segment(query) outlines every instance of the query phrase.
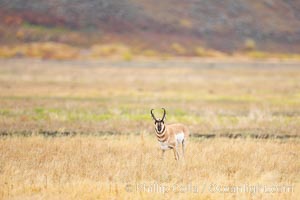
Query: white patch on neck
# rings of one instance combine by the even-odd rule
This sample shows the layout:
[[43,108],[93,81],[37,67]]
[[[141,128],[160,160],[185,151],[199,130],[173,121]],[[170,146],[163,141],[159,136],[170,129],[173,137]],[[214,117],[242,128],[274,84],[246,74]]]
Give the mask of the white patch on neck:
[[162,150],[166,150],[170,149],[170,148],[167,141],[163,142],[159,142],[160,146]]
[[181,144],[183,142],[184,138],[184,133],[181,132],[181,133],[176,134],[175,136],[177,144]]

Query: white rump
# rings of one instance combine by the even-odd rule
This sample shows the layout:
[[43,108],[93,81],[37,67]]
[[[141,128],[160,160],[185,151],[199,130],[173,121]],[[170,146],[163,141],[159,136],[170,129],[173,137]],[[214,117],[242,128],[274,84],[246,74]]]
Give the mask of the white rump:
[[176,134],[175,138],[176,137],[177,144],[181,144],[183,142],[184,138],[184,133],[178,133],[180,134]]

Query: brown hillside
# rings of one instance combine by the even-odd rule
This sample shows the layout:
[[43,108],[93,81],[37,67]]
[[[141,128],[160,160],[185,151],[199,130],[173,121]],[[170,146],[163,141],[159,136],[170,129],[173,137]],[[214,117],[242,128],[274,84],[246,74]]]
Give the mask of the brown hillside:
[[25,25],[44,27],[55,29],[62,27],[74,34],[79,34],[78,39],[61,39],[62,35],[55,36],[33,32],[27,33],[25,29],[25,41],[53,41],[90,45],[96,41],[115,42],[123,42],[146,49],[153,49],[167,51],[175,44],[180,44],[190,51],[189,47],[203,46],[223,51],[236,51],[244,49],[248,40],[259,50],[274,52],[300,52],[300,1],[290,0],[283,1],[269,0],[228,0],[218,1],[212,0],[208,1],[202,0],[166,0],[157,2],[142,0],[59,0],[52,1],[42,0],[0,0],[0,18],[1,25],[0,30],[1,44],[20,41],[20,35],[16,34],[17,41],[11,32],[20,30]]

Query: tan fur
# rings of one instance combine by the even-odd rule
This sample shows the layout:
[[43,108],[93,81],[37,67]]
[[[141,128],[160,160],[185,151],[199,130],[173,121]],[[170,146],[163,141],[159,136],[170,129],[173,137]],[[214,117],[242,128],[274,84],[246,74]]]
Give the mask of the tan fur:
[[160,146],[162,150],[162,158],[166,149],[172,149],[174,153],[175,159],[178,160],[179,158],[178,148],[181,144],[182,148],[182,156],[184,156],[185,145],[187,140],[189,136],[189,131],[187,127],[185,125],[178,123],[173,124],[165,125],[165,122],[164,122],[166,114],[166,110],[162,107],[163,113],[163,115],[161,119],[155,117],[154,113],[153,112],[154,108],[153,110],[152,108],[150,112],[152,117],[155,122],[155,129],[157,138],[160,144]]
[[[178,150],[179,147],[176,140],[176,135],[182,133],[184,134],[184,141],[182,145],[182,152],[184,157],[184,150],[186,142],[189,136],[189,132],[188,128],[184,125],[179,123],[175,123],[175,124],[164,125],[165,127],[165,131],[161,134],[156,133],[157,137],[159,142],[166,142],[167,144],[174,152],[175,159],[177,160],[179,159],[179,155]],[[165,150],[161,150],[163,151],[162,153],[163,155]]]

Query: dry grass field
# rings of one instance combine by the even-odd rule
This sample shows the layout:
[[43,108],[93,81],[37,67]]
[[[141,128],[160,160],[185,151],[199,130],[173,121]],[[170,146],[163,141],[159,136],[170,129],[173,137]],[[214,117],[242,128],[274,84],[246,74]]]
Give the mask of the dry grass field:
[[[183,60],[179,61],[135,61],[129,62],[107,61],[45,61],[25,60],[0,60],[0,199],[242,199],[297,199],[300,195],[300,63],[250,61],[244,62]],[[190,128],[192,135],[187,147],[186,158],[178,162],[174,160],[172,152],[167,152],[163,161],[160,157],[160,151],[154,133],[153,123],[149,112],[151,108],[165,107],[167,111],[167,122],[183,122]]]

